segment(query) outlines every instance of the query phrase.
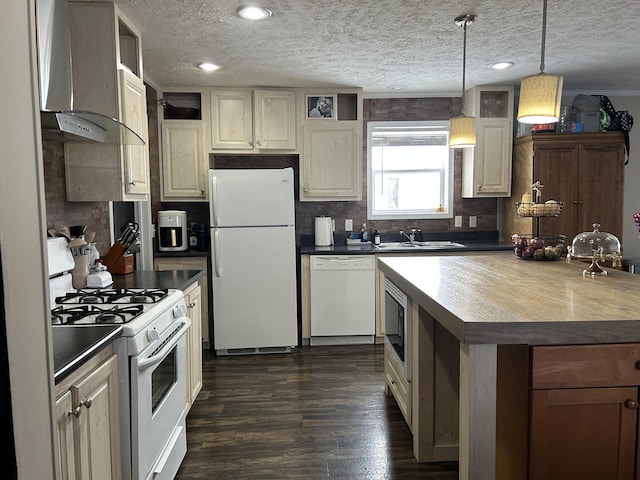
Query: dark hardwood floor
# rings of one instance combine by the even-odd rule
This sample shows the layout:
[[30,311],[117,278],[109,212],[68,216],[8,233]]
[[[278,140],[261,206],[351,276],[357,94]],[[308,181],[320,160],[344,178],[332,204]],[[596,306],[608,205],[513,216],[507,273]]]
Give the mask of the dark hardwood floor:
[[416,463],[412,453],[412,436],[393,397],[385,397],[383,375],[383,345],[367,346],[303,347],[291,354],[278,354],[217,357],[205,351],[203,355],[203,389],[187,417],[188,451],[176,478],[180,480],[203,479],[229,480],[260,479],[288,480],[293,479],[313,480],[318,479],[354,480],[377,479],[417,479],[446,480],[459,478],[457,462],[433,464]]

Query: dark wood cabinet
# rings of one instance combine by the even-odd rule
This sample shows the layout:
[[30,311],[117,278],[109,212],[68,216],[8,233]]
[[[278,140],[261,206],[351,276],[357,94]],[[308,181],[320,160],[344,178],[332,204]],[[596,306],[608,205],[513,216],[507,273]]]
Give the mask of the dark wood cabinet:
[[620,345],[597,345],[532,347],[532,368],[529,440],[529,480],[565,480],[571,478],[586,480],[619,480],[636,478],[636,463],[639,457],[636,438],[638,429],[638,387],[640,383],[640,344],[624,344]]
[[514,233],[529,234],[536,233],[536,217],[517,217],[515,203],[521,200],[523,193],[531,191],[531,185],[538,180],[542,185],[542,201],[550,200],[563,201],[564,207],[559,217],[540,218],[540,234],[564,234],[568,245],[578,233],[592,230],[593,223],[599,223],[602,230],[622,238],[624,167],[624,138],[622,132],[606,132],[602,133],[543,133],[526,135],[516,139],[514,145],[512,197],[505,200],[503,232],[505,241]]

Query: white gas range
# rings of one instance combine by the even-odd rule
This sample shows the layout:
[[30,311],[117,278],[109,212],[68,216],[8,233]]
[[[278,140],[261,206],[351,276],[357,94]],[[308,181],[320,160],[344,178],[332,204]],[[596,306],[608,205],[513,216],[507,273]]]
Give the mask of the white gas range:
[[186,401],[186,333],[191,323],[187,315],[182,291],[162,289],[72,289],[70,271],[73,267],[73,258],[66,247],[66,239],[49,239],[51,319],[53,325],[86,325],[112,323],[123,324],[123,335],[113,343],[113,347],[118,356],[118,385],[120,416],[122,474],[123,480],[173,479],[186,453],[186,431],[184,409]]

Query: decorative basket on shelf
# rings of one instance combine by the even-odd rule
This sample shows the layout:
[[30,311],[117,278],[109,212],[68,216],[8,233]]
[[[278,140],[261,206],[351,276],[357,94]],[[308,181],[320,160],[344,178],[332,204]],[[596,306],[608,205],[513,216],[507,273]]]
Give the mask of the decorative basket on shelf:
[[519,217],[558,217],[563,209],[564,202],[558,202],[554,200],[550,200],[544,203],[522,202],[516,202],[516,212]]
[[530,234],[515,234],[511,236],[516,257],[524,260],[541,260],[552,261],[557,260],[561,257],[565,243],[565,235],[553,234],[534,236]]

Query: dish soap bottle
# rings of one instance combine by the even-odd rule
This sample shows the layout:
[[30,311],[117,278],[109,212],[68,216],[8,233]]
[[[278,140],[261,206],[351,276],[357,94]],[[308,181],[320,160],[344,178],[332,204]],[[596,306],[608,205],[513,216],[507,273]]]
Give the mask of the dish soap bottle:
[[381,241],[381,238],[379,233],[377,229],[375,231],[374,229],[373,240],[374,245],[380,245]]
[[362,224],[361,235],[361,241],[363,242],[367,242],[368,240],[368,233],[365,222]]

